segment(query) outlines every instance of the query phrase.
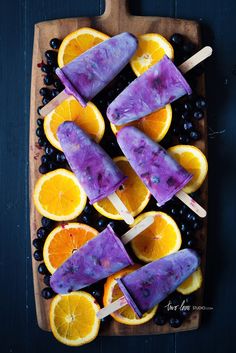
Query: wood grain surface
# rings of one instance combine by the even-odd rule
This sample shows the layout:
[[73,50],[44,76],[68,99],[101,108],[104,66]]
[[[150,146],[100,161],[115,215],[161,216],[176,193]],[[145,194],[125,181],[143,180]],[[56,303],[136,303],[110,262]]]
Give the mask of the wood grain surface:
[[[69,33],[81,27],[88,26],[99,30],[111,36],[124,31],[128,31],[137,35],[143,33],[154,32],[159,33],[168,38],[175,32],[181,33],[187,37],[200,48],[201,40],[199,25],[194,21],[160,17],[136,16],[130,15],[127,9],[127,1],[123,0],[106,0],[106,6],[104,14],[100,16],[91,18],[71,18],[40,22],[35,25],[32,68],[31,91],[30,118],[30,136],[29,159],[30,164],[29,173],[29,195],[31,196],[35,183],[40,176],[38,169],[40,162],[40,158],[43,152],[37,144],[37,139],[35,134],[36,126],[36,115],[37,107],[41,104],[39,90],[42,87],[43,81],[42,73],[36,65],[42,61],[44,52],[48,49],[48,44],[51,38],[56,37],[63,39]],[[164,333],[192,330],[198,328],[200,323],[200,312],[193,312],[180,328],[174,329],[168,325],[158,326],[152,322],[139,326],[126,326],[113,321],[99,332],[103,335],[144,335]],[[38,264],[33,258],[32,262],[33,270],[35,301],[37,317],[39,327],[44,330],[50,330],[48,317],[50,301],[44,300],[41,296],[41,290],[45,287],[42,276],[37,271]],[[36,230],[39,229],[41,217],[36,210],[31,199],[30,206],[31,241],[35,238]],[[203,138],[195,144],[207,155],[207,124],[205,118],[200,123],[200,128]],[[197,236],[201,244],[201,249],[203,249],[202,267],[204,272],[205,264],[205,254],[207,231],[207,222],[205,218],[203,227]],[[202,191],[203,207],[207,208],[208,189],[206,180],[201,189]],[[204,95],[205,91],[203,74],[199,80],[198,92]],[[198,303],[202,303],[203,291],[203,287],[198,293]]]

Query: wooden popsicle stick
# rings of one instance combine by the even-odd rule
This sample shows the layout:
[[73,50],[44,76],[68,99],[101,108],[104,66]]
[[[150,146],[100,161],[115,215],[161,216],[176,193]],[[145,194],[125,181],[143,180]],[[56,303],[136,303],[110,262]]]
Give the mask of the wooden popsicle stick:
[[133,239],[138,235],[144,230],[150,226],[154,221],[154,217],[153,216],[149,216],[147,217],[132,228],[124,234],[122,235],[121,240],[122,241],[124,245],[131,241]]
[[121,297],[107,306],[99,310],[96,315],[100,320],[106,317],[112,313],[116,311],[126,305],[127,305],[127,302],[124,296]]
[[69,96],[64,89],[62,92],[61,92],[47,104],[41,109],[40,110],[40,114],[41,116],[45,116],[47,115],[61,103],[66,99],[69,97]]
[[212,55],[212,49],[210,46],[206,46],[199,51],[184,62],[177,68],[184,74],[203,61],[208,57]]
[[187,206],[193,211],[200,217],[202,218],[206,217],[207,213],[205,209],[200,206],[197,202],[186,193],[182,190],[180,190],[175,196],[177,197]]
[[134,222],[134,218],[133,217],[128,210],[122,201],[115,192],[114,193],[108,196],[108,198],[113,205],[122,217],[125,222],[130,225],[131,224]]

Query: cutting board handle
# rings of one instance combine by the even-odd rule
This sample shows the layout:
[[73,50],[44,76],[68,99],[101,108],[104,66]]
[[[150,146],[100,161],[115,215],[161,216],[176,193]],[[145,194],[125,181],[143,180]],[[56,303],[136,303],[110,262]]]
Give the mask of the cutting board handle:
[[119,18],[129,17],[128,4],[128,0],[105,0],[105,11],[103,15],[103,19],[106,18],[116,16]]

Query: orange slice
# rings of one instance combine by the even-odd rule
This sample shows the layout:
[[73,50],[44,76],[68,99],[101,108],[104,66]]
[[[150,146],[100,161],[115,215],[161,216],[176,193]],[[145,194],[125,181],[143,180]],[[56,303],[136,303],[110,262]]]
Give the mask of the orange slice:
[[[128,178],[120,188],[116,192],[125,205],[132,215],[134,217],[140,213],[146,206],[149,201],[150,197],[150,193],[149,191],[134,171],[125,157],[117,157],[113,160]],[[108,198],[104,198],[93,205],[97,211],[106,217],[117,220],[122,220],[122,218],[114,207],[111,203]]]
[[137,217],[132,225],[133,226],[140,222],[142,220],[149,215],[154,217],[154,222],[150,226],[131,241],[131,245],[134,252],[137,257],[141,260],[145,262],[149,262],[154,261],[177,251],[180,249],[182,241],[180,230],[174,220],[168,215],[162,212],[151,211],[142,214]]
[[67,35],[62,42],[58,54],[58,64],[60,68],[67,64],[87,50],[98,44],[103,41],[110,38],[110,37],[103,33],[98,31],[91,28],[84,27],[77,30]]
[[160,141],[164,138],[169,129],[172,119],[172,109],[170,103],[163,108],[144,117],[136,121],[123,125],[118,126],[113,124],[111,124],[111,128],[114,134],[117,134],[118,131],[125,126],[134,126],[138,128],[155,141],[159,142]]
[[51,329],[54,336],[59,342],[69,346],[80,346],[90,342],[95,339],[98,334],[100,322],[96,315],[100,308],[93,297],[88,293],[82,291],[78,291],[65,295],[59,295],[55,296],[51,303],[49,316]]
[[43,250],[43,255],[45,264],[50,273],[54,273],[58,267],[60,267],[71,255],[88,241],[94,237],[98,234],[97,230],[87,225],[79,223],[70,223],[58,226],[49,234],[45,242]]
[[132,58],[130,63],[133,70],[136,75],[139,76],[147,70],[153,65],[163,58],[164,55],[166,55],[172,60],[174,57],[174,50],[170,43],[165,39],[162,35],[154,33],[150,33],[146,34],[138,36],[138,48],[136,52]]
[[207,160],[205,156],[197,147],[190,145],[177,145],[172,147],[167,150],[173,158],[177,160],[179,164],[185,168],[189,173],[193,175],[192,179],[189,182],[183,189],[186,193],[190,193],[195,191],[201,186],[205,179],[208,171],[208,165]]
[[77,217],[83,210],[86,204],[87,197],[84,191],[81,187],[75,175],[71,172],[65,169],[58,169],[42,176],[37,182],[35,186],[33,197],[35,206],[40,214],[46,217],[56,221],[64,221],[71,220]]
[[184,295],[187,295],[197,290],[201,287],[202,281],[202,273],[200,268],[198,268],[195,272],[184,281],[176,290]]
[[[120,271],[113,275],[108,278],[104,286],[104,293],[103,302],[104,306],[108,305],[122,296],[124,296],[118,285],[115,278],[120,278],[138,269],[141,265],[134,265],[132,266]],[[157,306],[156,306],[146,313],[140,318],[136,315],[132,308],[128,304],[110,315],[118,322],[128,325],[140,325],[145,323],[151,320],[154,316],[157,310]]]
[[65,100],[58,106],[47,115],[44,119],[44,130],[47,138],[52,145],[56,148],[62,151],[59,141],[57,137],[57,130],[60,125],[65,121],[73,121],[81,128],[93,138],[96,142],[100,142],[104,134],[105,129],[105,125],[104,120],[100,112],[96,106],[89,101],[84,109],[74,97],[70,96]]

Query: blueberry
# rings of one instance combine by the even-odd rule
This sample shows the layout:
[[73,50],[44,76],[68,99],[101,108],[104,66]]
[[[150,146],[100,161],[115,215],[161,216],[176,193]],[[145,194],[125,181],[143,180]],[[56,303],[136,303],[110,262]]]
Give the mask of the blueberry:
[[202,221],[200,220],[196,220],[192,225],[192,229],[195,230],[197,230],[201,229],[202,225]]
[[188,243],[186,244],[188,248],[192,248],[195,247],[195,243],[194,239],[190,239],[186,242]]
[[55,162],[51,161],[50,163],[49,161],[48,167],[49,171],[52,171],[58,168],[57,164]]
[[170,209],[170,212],[172,216],[176,216],[177,214],[177,209],[173,207]]
[[102,295],[102,291],[98,289],[96,289],[92,291],[92,296],[96,299],[98,300],[101,299]]
[[184,121],[183,128],[185,131],[189,131],[192,130],[193,126],[193,124],[191,122],[187,121],[185,123]]
[[35,252],[33,254],[34,259],[37,261],[42,261],[43,259],[43,255],[41,250],[35,250]]
[[50,94],[50,89],[46,87],[42,87],[39,91],[40,95],[44,97],[46,96],[47,98]]
[[49,103],[51,99],[48,97],[43,97],[42,100],[43,105],[45,105]]
[[190,115],[189,111],[185,110],[186,111],[182,112],[181,117],[183,120],[187,120],[188,119]]
[[48,85],[52,85],[53,81],[53,76],[51,74],[47,74],[44,78],[44,84],[48,86]]
[[45,228],[44,227],[40,227],[37,231],[37,235],[38,239],[45,240],[46,236],[47,236],[47,232]]
[[45,287],[41,292],[42,297],[45,299],[50,299],[55,296],[55,292],[51,289],[53,288],[47,287]]
[[192,310],[181,310],[180,312],[180,316],[184,319],[190,315],[191,311]]
[[182,318],[178,317],[172,317],[169,319],[169,323],[171,327],[176,328],[180,327],[183,321]]
[[51,67],[49,65],[45,64],[44,63],[41,67],[41,71],[47,74],[49,74],[51,71]]
[[49,43],[52,49],[59,49],[61,42],[61,40],[57,38],[54,38],[50,40],[50,43]]
[[81,217],[82,222],[86,224],[89,224],[90,223],[90,219],[89,219],[88,215],[83,214]]
[[52,89],[51,92],[51,97],[53,98],[57,96],[60,92],[56,89]]
[[102,229],[106,227],[107,226],[107,222],[106,219],[101,217],[101,219],[100,217],[97,223],[99,228],[103,228]]
[[37,121],[37,125],[40,127],[42,127],[44,122],[44,120],[40,118],[38,118]]
[[191,230],[188,230],[188,228],[185,232],[185,236],[188,237],[190,237],[192,234]]
[[34,239],[33,240],[32,244],[36,249],[41,250],[43,247],[43,243],[41,239],[36,238]]
[[48,218],[44,217],[42,217],[41,222],[43,227],[47,229],[51,229],[54,225],[56,223],[52,220]]
[[37,108],[37,112],[40,116],[40,111],[43,107],[44,106],[40,106]]
[[46,142],[45,138],[42,137],[38,139],[38,143],[40,147],[44,147]]
[[196,110],[198,111],[194,111],[193,117],[197,120],[199,120],[203,118],[204,117],[204,113],[200,110]]
[[45,275],[43,280],[45,285],[48,286],[50,286],[50,281],[51,275],[49,274],[47,274]]
[[154,322],[156,325],[160,325],[161,326],[165,324],[167,320],[164,314],[160,313],[156,313],[158,314],[154,317]]
[[56,155],[56,161],[59,163],[64,163],[66,160],[66,158],[63,152],[58,152]]
[[39,167],[39,173],[42,174],[46,174],[49,170],[48,164],[46,163],[42,163]]
[[180,135],[178,139],[180,143],[184,144],[188,144],[190,141],[191,140],[187,137],[189,136],[184,135]]
[[36,130],[36,135],[39,137],[43,137],[44,136],[44,132],[43,127],[38,127]]
[[44,262],[40,263],[42,264],[39,264],[38,268],[38,272],[43,275],[48,274],[49,274],[49,272]]
[[91,215],[93,211],[91,206],[90,206],[88,203],[84,209],[84,213],[88,215]]
[[170,39],[170,42],[175,45],[180,46],[183,42],[183,36],[181,34],[177,33],[176,33],[172,35]]
[[59,90],[64,89],[64,86],[63,85],[59,79],[55,79],[53,83],[54,87]]
[[196,220],[196,215],[192,212],[188,212],[188,214],[186,216],[187,221],[191,222],[195,222]]
[[55,152],[55,149],[51,146],[47,146],[49,147],[46,147],[45,151],[46,155],[51,156],[53,156]]
[[110,227],[114,230],[116,227],[116,225],[114,221],[110,221],[109,223]]
[[185,299],[185,304],[188,305],[192,304],[194,300],[195,295],[194,294],[190,294],[190,295],[185,296],[184,301]]
[[196,107],[199,109],[205,109],[207,106],[206,99],[203,97],[198,97],[195,103]]
[[185,216],[188,210],[186,205],[182,205],[182,206],[179,211],[179,215],[181,216]]
[[200,133],[198,131],[194,130],[190,132],[190,135],[189,135],[192,140],[196,141],[200,139],[201,137]]
[[193,108],[191,102],[186,101],[184,104],[184,109],[188,112],[192,111]]
[[41,157],[41,161],[44,165],[45,164],[49,162],[49,160],[48,156],[44,155],[42,155]]
[[181,232],[185,233],[187,231],[187,227],[185,223],[181,223],[180,228]]
[[47,50],[45,53],[45,57],[48,59],[52,60],[56,60],[57,59],[57,55],[58,55],[56,51],[52,50]]

